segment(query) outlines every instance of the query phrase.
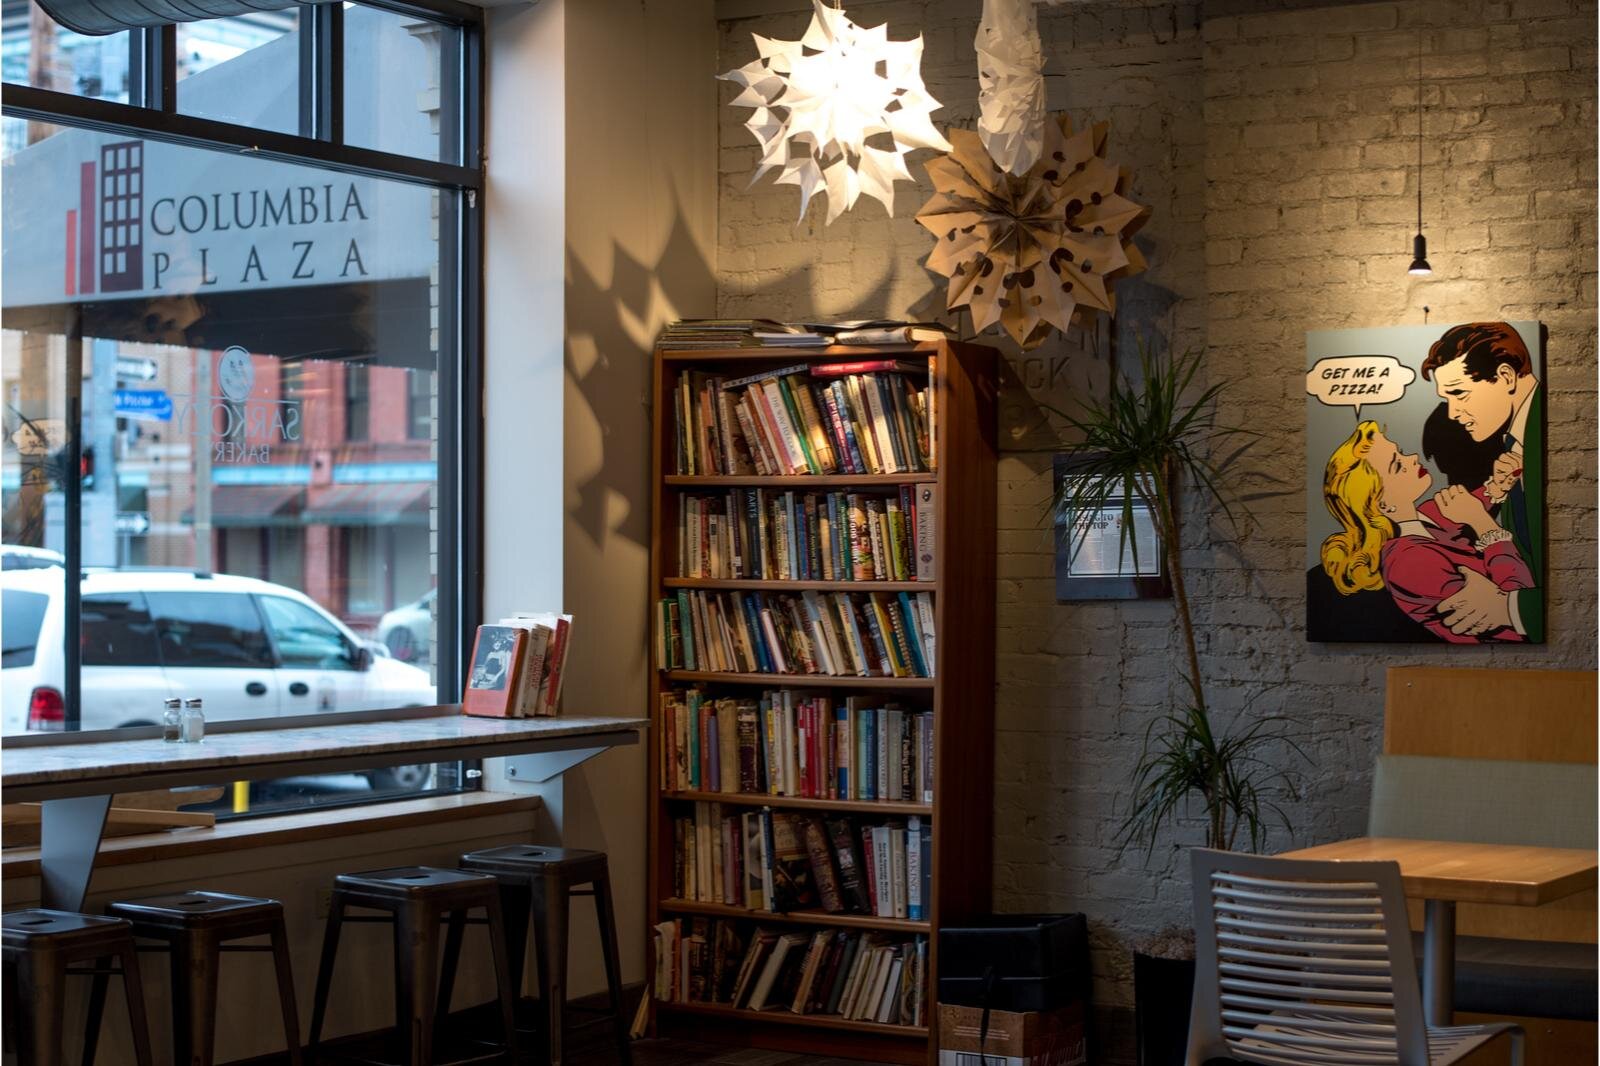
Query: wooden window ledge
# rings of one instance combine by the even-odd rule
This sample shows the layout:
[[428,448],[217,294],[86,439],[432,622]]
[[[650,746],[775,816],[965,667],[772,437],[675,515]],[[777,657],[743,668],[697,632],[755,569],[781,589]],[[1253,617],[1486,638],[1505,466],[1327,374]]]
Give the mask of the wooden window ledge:
[[[538,810],[542,801],[536,796],[478,791],[349,807],[307,810],[279,815],[229,821],[210,828],[178,829],[102,840],[98,853],[96,868],[137,864],[255,847],[274,846],[351,835],[430,825],[466,817],[480,817]],[[39,875],[39,849],[35,847],[6,848],[0,856],[0,879],[8,880]]]

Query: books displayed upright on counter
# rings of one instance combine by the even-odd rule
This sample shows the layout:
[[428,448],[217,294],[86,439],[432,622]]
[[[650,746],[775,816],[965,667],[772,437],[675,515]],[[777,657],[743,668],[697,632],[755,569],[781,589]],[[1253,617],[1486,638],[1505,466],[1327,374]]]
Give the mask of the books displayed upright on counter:
[[870,593],[805,591],[795,594],[756,592],[715,592],[679,589],[674,597],[659,600],[656,624],[656,656],[660,668],[719,672],[910,678],[932,678],[936,655],[933,598],[929,592]]
[[935,380],[937,360],[931,356],[919,361],[882,360],[832,364],[800,364],[730,379],[694,369],[679,374],[674,394],[676,472],[685,475],[790,475],[923,473],[934,469],[930,421],[931,384]]
[[905,485],[889,491],[784,491],[745,486],[714,494],[684,492],[678,495],[678,576],[689,578],[841,581],[934,580],[936,485]]
[[813,695],[787,690],[765,691],[758,699],[709,696],[698,687],[662,692],[658,712],[662,788],[677,790],[860,801],[933,802],[933,715],[927,711],[913,711],[874,697]]
[[476,716],[503,717],[552,717],[558,715],[572,620],[570,615],[547,612],[517,614],[500,620],[497,624],[479,626],[463,699],[463,713]]
[[865,823],[852,817],[726,807],[716,802],[694,802],[694,816],[674,818],[674,895],[678,899],[780,913],[815,911],[917,921],[927,918],[924,901],[930,898],[932,825],[921,817]]
[[729,919],[694,918],[663,921],[652,929],[654,970],[650,988],[657,1001],[712,1004],[752,1011],[784,1011],[906,1026],[927,1025],[927,937],[847,930],[782,930]]

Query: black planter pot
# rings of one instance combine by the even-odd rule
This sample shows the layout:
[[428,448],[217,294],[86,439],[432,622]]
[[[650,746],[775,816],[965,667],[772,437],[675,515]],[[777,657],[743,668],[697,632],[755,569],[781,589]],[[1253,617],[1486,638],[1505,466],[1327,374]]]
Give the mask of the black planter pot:
[[1166,959],[1134,952],[1135,1022],[1138,1066],[1183,1066],[1185,1061],[1195,967],[1194,959]]

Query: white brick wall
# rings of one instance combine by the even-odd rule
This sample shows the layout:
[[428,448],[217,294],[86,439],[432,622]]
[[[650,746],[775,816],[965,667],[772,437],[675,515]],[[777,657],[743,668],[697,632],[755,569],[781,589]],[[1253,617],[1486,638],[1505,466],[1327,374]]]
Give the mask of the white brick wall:
[[[1208,346],[1207,374],[1237,380],[1222,418],[1248,422],[1271,439],[1240,474],[1241,492],[1282,492],[1255,504],[1259,524],[1241,540],[1192,516],[1185,538],[1210,697],[1220,715],[1291,715],[1310,763],[1300,799],[1287,801],[1297,842],[1355,834],[1364,827],[1369,768],[1380,741],[1384,669],[1415,661],[1594,668],[1596,643],[1595,4],[1592,0],[1409,0],[1275,11],[1250,0],[1201,4],[1084,2],[1039,9],[1052,107],[1112,124],[1109,157],[1135,169],[1134,196],[1155,210],[1140,239],[1152,269],[1119,289],[1118,348],[1131,353],[1135,334],[1156,330],[1176,347]],[[1460,650],[1307,644],[1303,630],[1303,401],[1298,384],[1307,329],[1419,322],[1426,303],[1435,322],[1483,317],[1537,318],[1549,325],[1551,643],[1541,649]],[[1027,356],[995,338],[1007,361],[1000,462],[995,896],[1001,910],[1083,910],[1090,916],[1106,1062],[1125,1059],[1131,940],[1186,917],[1186,883],[1174,858],[1200,835],[1196,823],[1159,842],[1151,859],[1115,850],[1128,776],[1150,719],[1179,696],[1170,603],[1056,604],[1046,511],[1052,431],[1038,409],[1105,386],[1112,327],[1104,322],[1093,335],[1056,338]],[[868,202],[827,228],[814,216],[795,226],[796,190],[747,183],[756,158],[739,109],[720,113],[719,313],[777,317],[936,314],[944,283],[921,266],[932,240],[911,218],[930,192],[919,163],[897,194],[895,218]],[[849,4],[856,22],[888,22],[893,38],[925,34],[924,77],[944,106],[935,121],[971,127],[978,92],[972,46],[979,0]],[[1418,282],[1405,276],[1415,209],[1415,52],[1420,28],[1425,52],[1425,199],[1433,278]],[[796,37],[809,16],[801,12],[721,23],[719,70],[754,57],[750,33]]]

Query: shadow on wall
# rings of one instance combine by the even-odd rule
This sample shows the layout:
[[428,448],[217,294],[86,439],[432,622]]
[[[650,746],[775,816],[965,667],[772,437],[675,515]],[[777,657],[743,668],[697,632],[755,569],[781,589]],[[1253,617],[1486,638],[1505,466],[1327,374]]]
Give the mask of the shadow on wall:
[[[569,381],[603,438],[597,467],[573,486],[577,496],[568,506],[569,521],[596,545],[615,535],[648,548],[650,537],[648,506],[649,478],[646,458],[650,453],[653,342],[663,326],[676,319],[714,316],[717,297],[717,277],[675,205],[673,225],[655,263],[644,262],[613,242],[610,287],[606,287],[569,245],[567,257],[565,347]],[[741,299],[753,307],[772,306],[810,272],[803,268],[773,277],[741,292]],[[880,316],[895,278],[892,271],[862,296],[856,310],[838,317]],[[607,500],[615,497],[629,501],[626,515],[618,525],[608,520]]]

